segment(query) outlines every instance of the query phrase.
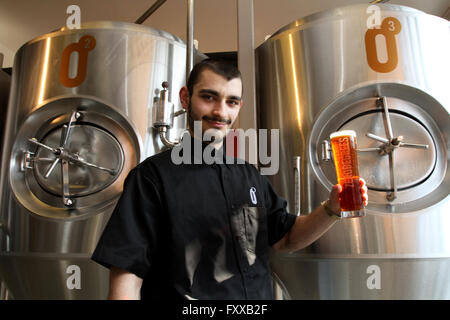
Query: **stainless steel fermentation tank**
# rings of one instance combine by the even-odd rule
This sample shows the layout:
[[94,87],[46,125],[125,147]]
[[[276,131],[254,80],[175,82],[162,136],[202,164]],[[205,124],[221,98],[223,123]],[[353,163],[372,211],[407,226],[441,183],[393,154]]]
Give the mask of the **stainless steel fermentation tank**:
[[375,6],[355,5],[318,13],[296,21],[277,32],[256,49],[257,63],[259,128],[280,129],[280,169],[278,174],[270,177],[275,189],[288,200],[290,212],[306,214],[326,200],[336,179],[329,146],[329,134],[340,129],[351,129],[357,131],[360,173],[367,181],[370,199],[366,217],[341,220],[318,240],[303,250],[290,254],[271,253],[271,263],[277,283],[276,292],[278,297],[297,299],[450,299],[450,219],[448,162],[449,158],[449,121],[450,29],[449,21],[403,6],[379,4]]
[[[175,104],[175,113],[180,106],[178,92],[185,82],[186,66],[186,46],[182,40],[168,33],[151,28],[133,24],[110,22],[85,23],[79,30],[63,29],[34,39],[20,48],[15,57],[3,150],[1,183],[4,187],[1,200],[0,277],[6,284],[14,299],[97,299],[106,298],[109,283],[107,270],[90,260],[90,256],[120,194],[126,174],[140,161],[164,148],[160,137],[152,126],[152,109],[159,104],[160,91],[165,101]],[[180,117],[164,114],[165,128],[171,125],[172,129],[161,135],[169,141],[174,141],[181,135],[184,124],[184,115]],[[161,86],[165,80],[169,86],[168,90]]]

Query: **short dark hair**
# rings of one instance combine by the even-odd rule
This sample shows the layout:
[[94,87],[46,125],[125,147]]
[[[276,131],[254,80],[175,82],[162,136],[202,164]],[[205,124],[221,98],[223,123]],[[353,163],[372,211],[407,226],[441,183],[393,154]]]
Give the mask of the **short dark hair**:
[[229,81],[233,79],[238,78],[242,80],[241,74],[238,68],[237,68],[232,64],[224,60],[208,58],[208,59],[203,60],[195,65],[190,73],[187,84],[190,98],[192,96],[193,92],[194,85],[198,82],[199,77],[203,71],[207,69],[212,71],[217,74],[222,76]]

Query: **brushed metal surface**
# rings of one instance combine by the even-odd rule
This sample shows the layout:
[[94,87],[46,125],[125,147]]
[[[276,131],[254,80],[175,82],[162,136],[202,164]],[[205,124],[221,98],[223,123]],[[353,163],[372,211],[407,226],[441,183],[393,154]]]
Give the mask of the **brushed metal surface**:
[[[11,292],[12,296],[8,298],[20,300],[26,299],[47,300],[66,300],[70,299],[91,300],[106,299],[109,288],[109,270],[103,267],[99,267],[95,262],[91,260],[89,255],[71,254],[59,255],[42,253],[36,254],[1,253],[0,256],[0,262],[3,266],[0,269],[0,278],[3,278]],[[78,279],[71,278],[76,274],[70,266],[76,266]],[[75,281],[79,281],[79,286],[73,286],[78,283]]]
[[[398,63],[394,71],[383,73],[371,69],[366,58],[364,36],[367,30],[367,4],[361,4],[321,12],[296,21],[280,30],[256,49],[257,65],[259,128],[280,129],[280,169],[277,175],[269,177],[277,192],[288,200],[289,210],[294,213],[295,183],[292,171],[294,157],[301,157],[301,213],[306,214],[328,198],[330,188],[336,181],[332,161],[322,161],[322,143],[329,138],[329,134],[340,129],[359,129],[360,148],[371,147],[361,132],[372,129],[379,134],[385,131],[383,121],[376,121],[372,118],[377,110],[375,100],[379,97],[386,97],[393,123],[392,132],[431,146],[427,154],[418,155],[419,149],[396,150],[394,161],[400,183],[397,198],[388,200],[390,171],[379,154],[373,156],[363,155],[371,162],[360,165],[371,183],[366,217],[339,221],[324,236],[307,248],[286,257],[272,253],[273,270],[287,289],[291,299],[422,299],[448,299],[450,287],[446,273],[435,271],[447,268],[450,255],[449,202],[450,177],[448,171],[450,125],[449,121],[450,97],[445,84],[450,70],[450,34],[448,21],[410,8],[395,5],[379,4],[381,18],[394,17],[401,23],[402,29],[396,36]],[[368,264],[382,264],[383,290],[381,294],[363,287],[365,277],[356,272]],[[430,289],[419,290],[423,282],[422,277],[429,280]],[[402,270],[411,274],[410,278],[401,276]],[[402,262],[403,257],[409,259],[407,263]]]
[[[367,300],[433,300],[450,298],[449,276],[450,268],[450,258],[404,257],[395,256],[388,258],[381,258],[377,255],[356,257],[313,257],[305,255],[303,256],[277,256],[272,267],[276,269],[278,278],[284,278],[282,290],[282,298],[287,299],[298,299]],[[294,293],[294,298],[288,295]]]
[[[185,81],[186,46],[179,38],[163,31],[139,25],[119,22],[94,22],[83,24],[79,30],[63,29],[34,39],[21,47],[15,57],[2,160],[2,177],[3,195],[1,203],[0,218],[10,233],[0,238],[0,275],[15,299],[105,299],[108,288],[108,270],[89,260],[122,189],[124,178],[137,163],[165,148],[151,124],[152,108],[158,100],[162,82],[169,81],[169,101],[175,105],[175,111],[181,109],[178,93]],[[73,122],[74,128],[64,154],[78,155],[97,167],[84,165],[80,162],[66,164],[68,172],[58,164],[45,182],[50,166],[32,163],[29,169],[24,167],[24,152],[36,153],[30,157],[54,160],[54,155],[29,140],[34,137],[38,142],[58,147],[63,125],[70,125],[74,110],[82,114],[80,119]],[[86,35],[95,40],[95,47],[88,52],[85,79],[76,86],[66,86],[60,75],[62,56],[65,48],[79,41]],[[66,285],[68,275],[66,268],[76,264],[81,270],[83,284],[81,290],[71,290]],[[76,78],[83,65],[79,51],[78,56],[71,54],[68,78]],[[173,128],[167,133],[170,140],[176,140],[184,130],[184,118],[180,116],[174,119]],[[107,180],[98,167],[118,166],[117,176]],[[202,60],[205,55],[195,52],[194,61]],[[66,201],[66,192],[71,197],[69,205]],[[109,152],[116,152],[116,158],[112,159]],[[62,182],[69,183],[62,189]],[[89,131],[80,132],[81,127]]]

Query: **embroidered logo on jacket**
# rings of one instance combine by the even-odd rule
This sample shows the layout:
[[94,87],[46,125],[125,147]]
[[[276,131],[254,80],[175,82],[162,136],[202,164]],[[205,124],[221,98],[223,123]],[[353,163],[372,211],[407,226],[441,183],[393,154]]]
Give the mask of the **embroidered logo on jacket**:
[[250,190],[250,196],[252,203],[256,205],[257,203],[256,193],[256,189],[255,187],[251,187]]

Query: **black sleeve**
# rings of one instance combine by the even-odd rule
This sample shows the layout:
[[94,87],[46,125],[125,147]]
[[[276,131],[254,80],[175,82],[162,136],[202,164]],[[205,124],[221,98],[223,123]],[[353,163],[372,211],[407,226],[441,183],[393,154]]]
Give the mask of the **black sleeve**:
[[145,278],[149,271],[152,261],[152,257],[155,253],[158,245],[158,224],[160,223],[161,209],[161,202],[160,197],[154,182],[145,175],[142,169],[136,169],[131,170],[125,181],[123,192],[107,224],[92,256],[92,260],[108,268],[112,266],[125,270],[134,274],[141,278]]
[[294,224],[296,219],[296,215],[291,214],[287,212],[287,201],[276,194],[268,179],[264,176],[261,175],[264,188],[266,208],[267,212],[268,234],[269,245],[272,246],[273,245],[283,238],[284,235],[291,229]]

